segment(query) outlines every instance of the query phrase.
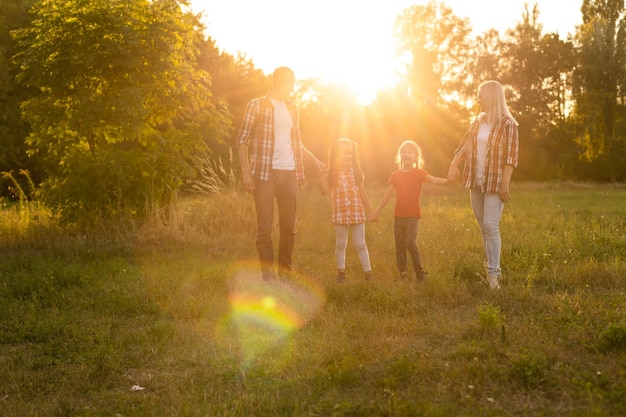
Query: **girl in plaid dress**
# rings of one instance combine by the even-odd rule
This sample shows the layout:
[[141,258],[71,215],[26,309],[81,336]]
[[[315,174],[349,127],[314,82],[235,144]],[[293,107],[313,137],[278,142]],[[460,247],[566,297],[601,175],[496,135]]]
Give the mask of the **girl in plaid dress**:
[[330,193],[332,204],[332,222],[336,231],[335,254],[337,269],[337,279],[341,282],[345,280],[346,253],[349,231],[352,236],[352,240],[365,275],[366,280],[371,279],[371,270],[370,259],[365,237],[365,227],[366,215],[373,211],[364,186],[364,176],[359,163],[357,144],[348,138],[340,138],[331,145],[328,172],[322,176],[322,191],[325,195]]

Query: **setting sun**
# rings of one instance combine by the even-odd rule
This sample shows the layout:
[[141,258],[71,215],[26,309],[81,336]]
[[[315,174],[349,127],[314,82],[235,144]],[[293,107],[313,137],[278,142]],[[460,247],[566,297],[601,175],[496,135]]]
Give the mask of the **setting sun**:
[[[275,0],[272,8],[263,2],[242,1],[218,4],[214,2],[194,0],[194,9],[204,12],[207,34],[215,39],[219,47],[232,53],[241,52],[254,61],[255,66],[269,73],[277,66],[286,65],[294,69],[298,78],[313,78],[347,87],[364,103],[371,101],[380,90],[392,84],[395,78],[396,66],[393,32],[393,25],[398,5],[391,7],[387,4],[370,4],[353,1],[332,2],[328,0],[307,3]],[[229,15],[234,20],[226,21]],[[280,16],[291,16],[287,20]]]
[[[378,91],[395,83],[399,69],[393,28],[397,15],[413,5],[425,4],[429,1],[403,0],[391,0],[384,2],[365,2],[354,0],[320,0],[316,2],[296,2],[289,0],[270,0],[263,2],[248,0],[235,0],[227,2],[219,2],[211,0],[191,0],[192,8],[203,15],[207,35],[214,38],[219,48],[231,54],[240,53],[252,60],[256,67],[269,74],[278,66],[285,65],[294,69],[298,78],[312,78],[341,85],[351,90],[363,104],[374,99]],[[462,0],[443,1],[457,16],[469,19],[476,32],[481,32],[492,27],[501,30],[511,28],[521,19],[525,0],[502,2],[498,0],[478,0],[470,2]],[[544,1],[539,3],[540,17],[546,31],[559,31],[563,38],[580,22],[579,6],[566,7]],[[487,15],[480,10],[491,10]],[[489,16],[499,16],[496,21]]]

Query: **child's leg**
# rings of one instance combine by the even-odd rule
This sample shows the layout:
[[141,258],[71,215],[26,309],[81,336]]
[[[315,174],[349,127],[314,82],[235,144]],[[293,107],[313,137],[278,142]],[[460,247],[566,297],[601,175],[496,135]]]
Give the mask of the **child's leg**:
[[394,234],[396,250],[396,258],[398,271],[402,274],[402,273],[406,273],[407,268],[406,245],[406,218],[398,218],[394,218]]
[[346,251],[348,239],[348,225],[338,224],[334,223],[335,233],[336,231],[335,254],[337,268],[340,272],[345,270],[346,256]]
[[418,276],[424,269],[422,264],[420,252],[417,244],[418,224],[418,218],[407,218],[407,225],[406,242],[408,251],[411,257],[414,269]]
[[364,272],[371,271],[371,267],[369,254],[365,238],[365,223],[358,224],[352,225],[350,227],[354,246],[356,250],[361,264]]

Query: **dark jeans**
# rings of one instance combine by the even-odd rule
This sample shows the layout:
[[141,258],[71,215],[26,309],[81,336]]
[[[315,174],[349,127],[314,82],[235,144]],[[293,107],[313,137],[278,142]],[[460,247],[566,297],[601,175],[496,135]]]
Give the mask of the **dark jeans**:
[[411,257],[414,269],[416,273],[423,270],[420,253],[417,244],[418,222],[419,219],[415,217],[406,218],[398,217],[394,217],[394,233],[396,248],[397,269],[401,272],[407,272],[407,258],[406,254],[408,250]]
[[274,264],[274,251],[272,237],[274,206],[274,201],[277,202],[279,221],[279,237],[278,270],[292,271],[292,254],[295,242],[296,228],[297,183],[295,170],[291,171],[273,170],[270,181],[261,181],[255,178],[254,198],[257,216],[257,236],[256,245],[259,256],[262,271],[266,272],[272,269]]

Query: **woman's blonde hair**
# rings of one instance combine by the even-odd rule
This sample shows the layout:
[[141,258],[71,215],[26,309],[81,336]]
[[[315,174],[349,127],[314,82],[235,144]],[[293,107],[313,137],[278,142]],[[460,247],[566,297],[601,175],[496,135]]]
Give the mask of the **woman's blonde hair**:
[[485,121],[490,126],[494,126],[501,117],[505,115],[513,119],[517,125],[517,123],[510,113],[507,105],[503,87],[498,81],[492,80],[481,83],[478,90],[486,104],[485,115]]
[[416,162],[415,167],[422,168],[424,164],[424,162],[421,149],[419,145],[413,141],[409,140],[405,140],[398,148],[395,160],[396,163],[401,170],[402,164],[401,152],[404,147],[409,147],[413,150],[416,155]]

